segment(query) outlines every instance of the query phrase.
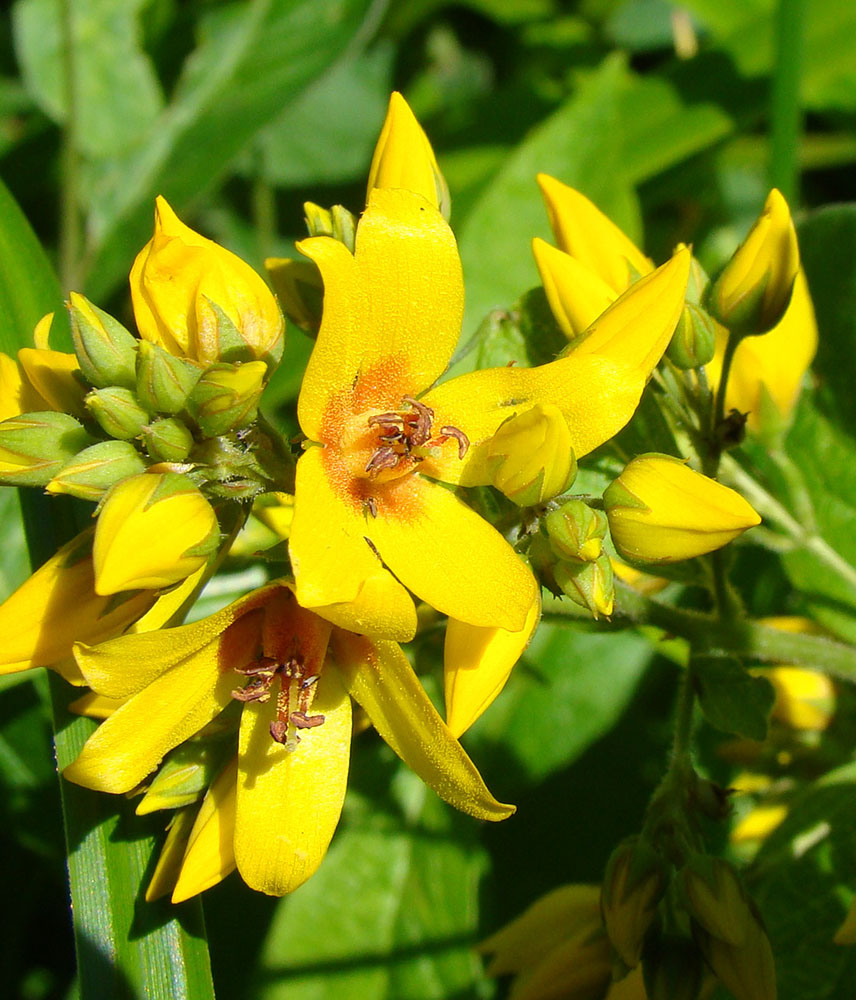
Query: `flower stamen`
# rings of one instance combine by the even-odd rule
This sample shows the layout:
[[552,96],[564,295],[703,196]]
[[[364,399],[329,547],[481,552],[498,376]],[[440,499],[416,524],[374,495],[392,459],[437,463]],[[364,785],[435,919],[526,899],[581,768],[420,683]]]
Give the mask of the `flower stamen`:
[[293,656],[282,664],[270,657],[262,656],[257,660],[243,668],[236,668],[236,672],[243,674],[249,678],[245,687],[231,691],[233,699],[243,702],[267,702],[271,696],[271,689],[276,678],[281,682],[276,701],[276,718],[270,725],[270,734],[272,739],[290,751],[295,750],[300,740],[297,730],[316,728],[325,722],[324,714],[308,715],[319,678],[319,673],[307,674],[301,657]]
[[378,437],[380,443],[367,462],[364,470],[373,480],[386,470],[396,470],[400,473],[408,472],[414,464],[423,460],[425,454],[419,454],[417,450],[442,445],[451,437],[458,441],[458,459],[463,459],[469,447],[469,441],[464,432],[453,426],[444,426],[437,437],[431,438],[435,410],[410,396],[403,396],[401,411],[387,412],[370,416],[367,422],[370,428],[379,428],[381,432]]

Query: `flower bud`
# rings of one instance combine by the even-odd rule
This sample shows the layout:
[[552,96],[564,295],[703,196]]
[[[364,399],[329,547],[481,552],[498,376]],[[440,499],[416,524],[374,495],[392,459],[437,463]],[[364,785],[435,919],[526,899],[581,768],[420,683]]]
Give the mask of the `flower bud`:
[[310,236],[328,236],[342,243],[353,253],[355,249],[356,228],[357,222],[356,217],[341,205],[335,205],[328,210],[311,202],[304,203],[305,220]]
[[666,356],[679,368],[687,370],[700,367],[709,363],[714,356],[715,346],[715,325],[710,316],[700,307],[688,302],[684,306],[681,317],[666,351]]
[[790,301],[794,282],[799,268],[799,254],[795,230],[786,201],[777,189],[773,189],[766,200],[764,208],[747,237],[711,287],[708,297],[708,309],[715,318],[730,330],[742,334],[761,334],[773,328],[783,317]]
[[54,494],[66,494],[93,501],[99,501],[108,489],[121,480],[137,475],[145,471],[145,462],[135,447],[127,441],[112,440],[95,444],[80,451],[58,471],[46,486],[47,492]]
[[77,420],[69,414],[53,411],[20,414],[0,422],[0,484],[21,486],[44,486],[71,458],[94,441]]
[[166,757],[136,808],[136,814],[141,815],[164,809],[177,809],[199,800],[222,767],[225,744],[221,741],[195,739],[179,745]]
[[657,905],[667,886],[661,860],[647,842],[637,836],[627,839],[614,850],[607,864],[601,898],[601,909],[607,934],[614,949],[626,968],[631,970],[639,963],[646,934],[654,919]]
[[318,267],[314,262],[306,260],[295,260],[287,258],[267,258],[265,264],[269,278],[285,314],[291,322],[312,336],[316,335],[320,326],[323,296],[323,284]]
[[104,389],[96,389],[87,394],[85,401],[87,409],[105,432],[112,437],[119,440],[130,440],[139,436],[149,420],[149,414],[139,403],[131,390],[115,386],[111,386]]
[[189,454],[194,444],[194,440],[190,431],[183,422],[174,418],[165,418],[152,422],[143,429],[141,436],[147,452],[153,459],[166,462],[182,462]]
[[556,321],[568,339],[573,340],[585,331],[617,298],[617,293],[601,276],[574,257],[555,248],[539,238],[532,240],[532,248],[542,280],[544,291]]
[[184,409],[189,395],[202,373],[200,367],[180,357],[174,356],[158,345],[143,341],[139,344],[136,373],[136,393],[138,401],[150,412],[173,414]]
[[552,549],[558,558],[576,560],[584,562],[593,561],[600,557],[603,549],[603,540],[608,529],[608,523],[605,513],[592,508],[582,500],[569,500],[558,509],[547,515],[544,522]]
[[692,470],[680,460],[667,455],[647,454],[635,458],[606,490],[603,498],[613,540],[623,558],[644,562],[673,562],[698,556],[723,546],[751,527],[760,523],[760,518],[746,500],[734,491]]
[[120,386],[133,390],[136,381],[135,374],[137,340],[119,322],[78,293],[72,292],[68,305],[76,356],[83,375],[95,388],[104,388],[108,386]]
[[698,1000],[702,986],[705,971],[702,957],[697,946],[690,938],[669,934],[651,933],[646,940],[642,960],[646,1000]]
[[723,859],[706,855],[694,855],[679,873],[688,911],[693,919],[709,934],[731,945],[742,947],[747,943],[750,926],[755,919],[751,909],[749,899],[733,866]]
[[746,929],[745,943],[739,946],[731,944],[709,933],[696,921],[692,921],[693,935],[707,963],[721,982],[734,996],[736,1000],[776,1000],[777,994],[775,964],[769,940],[754,906],[751,906],[751,919]]
[[612,567],[608,556],[604,554],[592,562],[560,561],[554,568],[554,578],[562,592],[578,605],[588,610],[596,620],[601,615],[608,617],[612,614],[614,603],[614,587]]
[[438,166],[431,144],[401,93],[393,92],[390,98],[387,114],[374,153],[369,173],[367,192],[367,202],[373,188],[404,189],[422,195],[448,219],[450,215],[450,200],[448,186]]
[[219,543],[219,527],[213,509],[197,488],[184,476],[174,473],[146,473],[120,482],[110,490],[99,513],[93,550],[96,592],[103,595],[139,588],[159,589],[181,581],[203,565]]
[[136,258],[130,276],[131,291],[135,315],[141,338],[164,347],[169,353],[208,365],[220,361],[261,360],[274,367],[282,355],[284,323],[275,298],[261,277],[241,259],[224,248],[198,234],[180,221],[164,198],[157,197],[154,236]]
[[571,434],[566,418],[556,405],[538,403],[528,409],[505,420],[488,443],[487,450],[493,485],[517,505],[523,507],[539,504],[560,494],[569,488],[576,476],[577,465],[572,446]]
[[258,402],[262,392],[267,369],[262,361],[231,365],[219,364],[206,370],[194,388],[188,400],[188,409],[205,437],[215,437],[247,426],[256,418]]

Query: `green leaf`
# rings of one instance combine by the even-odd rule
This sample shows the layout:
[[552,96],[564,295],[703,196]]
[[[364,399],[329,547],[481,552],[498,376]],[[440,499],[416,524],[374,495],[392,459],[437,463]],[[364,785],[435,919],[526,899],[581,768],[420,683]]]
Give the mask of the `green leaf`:
[[760,741],[766,738],[768,718],[775,698],[773,686],[766,678],[750,675],[736,659],[723,655],[694,655],[691,661],[694,683],[700,706],[707,720],[717,729]]
[[92,177],[89,187],[90,225],[95,248],[86,293],[95,300],[102,299],[127,272],[130,260],[149,237],[155,195],[164,194],[180,214],[219,179],[251,139],[272,120],[333,62],[353,35],[368,4],[365,0],[255,0],[216,8],[205,18],[201,42],[186,62],[172,100],[152,126],[141,148],[123,159],[113,161]]
[[141,47],[138,17],[145,0],[76,0],[64,4],[53,0],[18,0],[13,11],[16,52],[28,91],[46,114],[58,123],[65,123],[68,115],[66,95],[63,24],[63,9],[67,8],[71,28],[76,104],[76,130],[80,151],[91,157],[113,156],[136,144],[161,110],[163,100],[158,80],[150,60]]

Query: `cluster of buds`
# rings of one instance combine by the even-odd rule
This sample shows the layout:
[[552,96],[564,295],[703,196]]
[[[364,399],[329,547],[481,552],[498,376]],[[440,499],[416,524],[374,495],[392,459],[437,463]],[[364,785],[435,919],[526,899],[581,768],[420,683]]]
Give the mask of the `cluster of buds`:
[[548,514],[543,521],[552,562],[552,574],[556,584],[563,594],[580,606],[590,611],[593,617],[608,616],[612,613],[614,601],[613,573],[609,557],[602,549],[608,526],[605,514],[589,506],[584,500],[573,497]]
[[4,357],[0,371],[6,389],[7,411],[0,425],[0,483],[43,487],[51,494],[66,494],[99,504],[93,551],[96,592],[105,595],[136,588],[162,588],[182,580],[205,564],[221,540],[216,507],[224,501],[250,498],[266,489],[285,467],[272,442],[256,424],[260,394],[282,351],[283,321],[276,301],[262,279],[237,257],[183,225],[161,197],[157,202],[155,235],[138,256],[130,276],[139,338],[80,294],[72,293],[68,305],[74,354],[49,349],[50,316],[36,328],[36,348],[20,350],[17,361]]

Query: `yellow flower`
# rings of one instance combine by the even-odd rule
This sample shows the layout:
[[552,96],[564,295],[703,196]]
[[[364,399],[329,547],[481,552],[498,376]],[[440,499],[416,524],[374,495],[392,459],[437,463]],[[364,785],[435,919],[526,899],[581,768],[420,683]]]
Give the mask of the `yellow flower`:
[[[214,858],[214,836],[207,835],[199,857],[180,875],[180,899],[202,890],[228,870],[232,854],[243,879],[252,887],[276,896],[292,891],[309,878],[321,862],[337,824],[345,792],[351,739],[351,697],[360,704],[389,746],[446,801],[477,818],[501,821],[515,810],[493,799],[470,759],[437,714],[397,644],[371,640],[340,629],[299,606],[289,585],[274,581],[206,619],[176,628],[124,636],[96,647],[76,646],[77,660],[90,688],[109,698],[129,698],[93,734],[64,776],[96,790],[122,794],[137,786],[173,748],[193,736],[236,700],[243,703],[237,747],[234,830],[231,846]],[[232,833],[228,812],[219,811],[220,829]]]
[[601,317],[590,336],[564,357],[536,369],[501,368],[474,372],[429,388],[445,370],[460,331],[463,291],[457,247],[445,220],[425,199],[409,191],[374,189],[357,231],[355,254],[330,237],[306,239],[299,248],[319,265],[325,288],[324,316],[298,402],[299,423],[311,444],[297,465],[295,508],[290,544],[299,601],[334,620],[341,609],[374,601],[361,626],[400,640],[413,636],[416,615],[405,587],[442,613],[473,626],[521,632],[537,596],[534,578],[502,536],[439,483],[469,486],[491,483],[490,441],[505,419],[544,403],[558,405],[569,427],[574,454],[583,456],[616,433],[633,415],[646,381],[667,344],[682,307],[690,256],[685,252],[637,283]]
[[98,594],[106,595],[137,588],[162,588],[185,579],[204,565],[219,542],[219,528],[216,516],[210,504],[186,477],[173,473],[153,473],[147,472],[122,481],[110,490],[99,513],[94,540],[95,589]]
[[710,313],[729,329],[748,334],[760,334],[770,330],[781,320],[789,304],[794,283],[800,264],[796,234],[787,203],[779,191],[772,189],[751,231],[711,287],[707,299]]
[[[800,268],[796,277],[790,302],[781,320],[764,336],[744,338],[736,348],[726,390],[725,407],[748,414],[747,427],[757,434],[768,428],[775,429],[789,418],[797,401],[804,376],[816,353],[818,334],[814,311],[804,271]],[[723,356],[728,337],[727,331],[720,326],[717,330],[715,357],[706,370],[714,389],[719,381]]]
[[450,213],[450,198],[447,184],[439,168],[430,142],[401,93],[393,92],[390,98],[387,115],[375,149],[369,173],[367,192],[367,202],[373,189],[405,189],[424,196],[448,220]]
[[621,555],[628,559],[643,562],[671,562],[695,557],[722,547],[761,520],[749,503],[734,491],[692,470],[679,459],[666,455],[648,454],[633,459],[604,493],[604,502],[609,520],[611,535]]
[[141,338],[161,346],[174,355],[188,358],[206,365],[219,361],[263,360],[270,366],[277,363],[282,354],[284,322],[275,298],[261,277],[236,255],[192,230],[180,221],[164,198],[157,197],[154,236],[138,255],[131,270],[130,283],[135,317]]

